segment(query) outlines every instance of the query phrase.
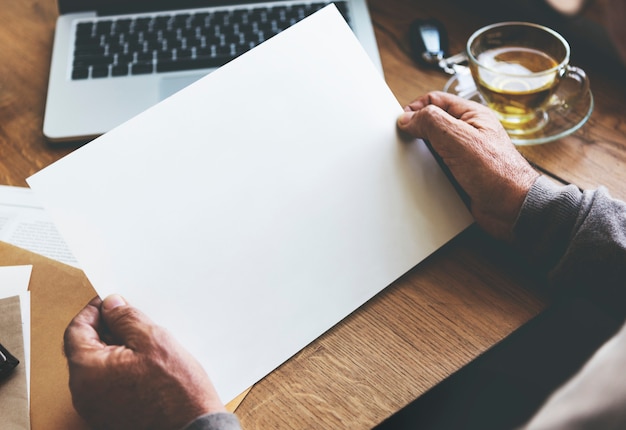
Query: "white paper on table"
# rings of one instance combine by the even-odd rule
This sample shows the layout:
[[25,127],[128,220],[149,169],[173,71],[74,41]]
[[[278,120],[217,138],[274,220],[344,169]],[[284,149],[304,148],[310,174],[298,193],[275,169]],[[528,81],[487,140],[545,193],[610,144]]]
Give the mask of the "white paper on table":
[[52,216],[90,280],[102,297],[117,291],[171,331],[204,364],[224,402],[232,399],[352,312],[470,224],[470,216],[422,141],[401,142],[395,123],[401,107],[335,7],[329,6],[28,179],[29,183]]
[[19,296],[20,300],[20,308],[22,323],[22,332],[24,347],[24,365],[26,377],[27,390],[29,393],[30,387],[30,320],[30,292],[28,290],[32,269],[32,265],[22,265],[18,266],[0,266],[0,299],[10,297]]

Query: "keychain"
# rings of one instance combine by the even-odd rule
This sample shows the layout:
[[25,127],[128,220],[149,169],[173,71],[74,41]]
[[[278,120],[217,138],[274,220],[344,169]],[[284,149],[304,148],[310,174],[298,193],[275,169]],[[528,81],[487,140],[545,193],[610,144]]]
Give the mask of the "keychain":
[[426,66],[438,68],[448,74],[453,75],[462,72],[466,72],[467,67],[463,64],[467,63],[467,58],[464,52],[452,56],[448,56],[448,37],[444,26],[440,21],[433,19],[417,19],[411,23],[409,30],[409,38],[412,55],[415,61]]

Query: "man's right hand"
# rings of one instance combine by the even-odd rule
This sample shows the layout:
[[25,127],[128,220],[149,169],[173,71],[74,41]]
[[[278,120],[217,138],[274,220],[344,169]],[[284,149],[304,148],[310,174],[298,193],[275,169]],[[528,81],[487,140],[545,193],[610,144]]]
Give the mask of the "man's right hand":
[[531,187],[539,175],[517,150],[506,132],[492,111],[484,105],[444,92],[432,92],[416,99],[407,106],[404,113],[398,118],[398,128],[417,138],[428,140],[434,149],[443,160],[458,183],[469,197],[470,210],[476,221],[487,233],[499,239],[510,240],[513,226],[526,196]]

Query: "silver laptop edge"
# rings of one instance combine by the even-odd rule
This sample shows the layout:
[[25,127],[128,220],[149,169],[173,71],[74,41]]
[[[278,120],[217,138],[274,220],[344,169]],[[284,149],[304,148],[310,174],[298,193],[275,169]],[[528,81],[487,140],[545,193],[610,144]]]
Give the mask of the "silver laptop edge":
[[[160,73],[110,78],[75,80],[70,79],[71,52],[68,48],[74,39],[72,22],[81,19],[92,19],[98,16],[94,13],[77,13],[60,16],[57,21],[54,40],[47,98],[43,126],[43,134],[51,142],[84,142],[103,134],[200,78],[215,69]],[[374,32],[366,2],[358,0],[347,0],[351,18],[351,27],[365,50],[382,74],[382,67]],[[271,2],[227,7],[231,9],[271,5]],[[223,9],[225,7],[207,7],[200,10]],[[274,4],[282,5],[291,3],[283,1]],[[139,15],[153,15],[156,13],[136,14]],[[292,3],[303,3],[303,1],[295,1]]]

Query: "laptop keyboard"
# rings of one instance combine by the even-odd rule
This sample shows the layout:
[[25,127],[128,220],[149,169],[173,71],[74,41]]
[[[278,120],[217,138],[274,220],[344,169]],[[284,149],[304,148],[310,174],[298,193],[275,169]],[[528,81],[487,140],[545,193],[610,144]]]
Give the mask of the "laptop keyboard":
[[[113,77],[219,67],[328,4],[320,2],[242,9],[199,11],[141,16],[130,18],[103,18],[76,23],[74,55],[71,76],[73,80]],[[341,13],[348,20],[347,1],[334,2]]]

